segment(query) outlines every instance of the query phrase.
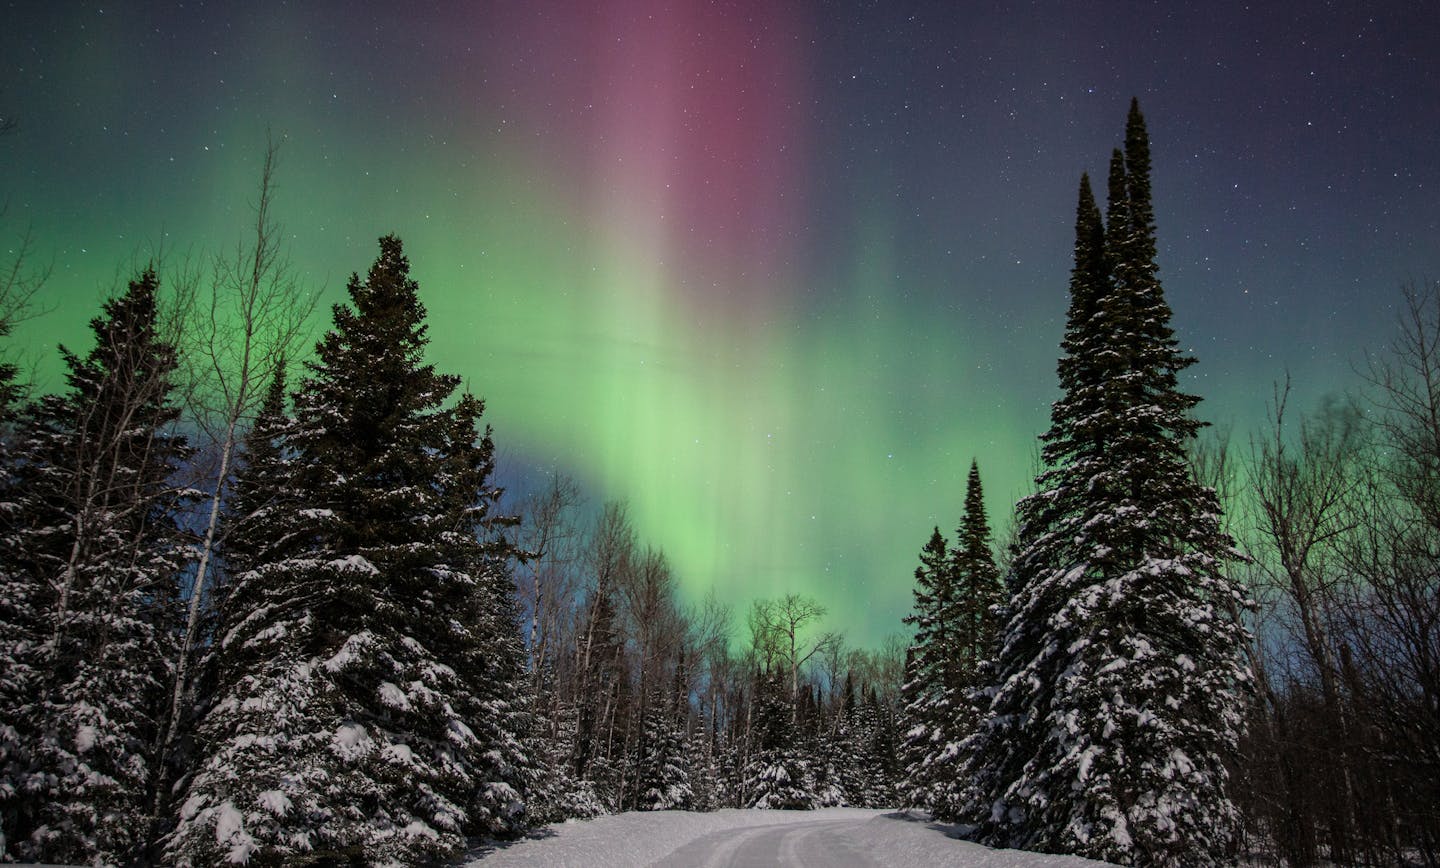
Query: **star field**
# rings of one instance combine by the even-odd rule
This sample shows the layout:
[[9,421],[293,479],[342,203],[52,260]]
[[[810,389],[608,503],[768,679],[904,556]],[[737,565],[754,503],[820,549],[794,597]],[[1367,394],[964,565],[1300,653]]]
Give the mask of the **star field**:
[[299,273],[329,306],[390,230],[404,238],[431,317],[431,359],[485,397],[507,476],[520,484],[549,468],[574,473],[596,497],[628,498],[642,538],[665,549],[687,590],[717,587],[733,602],[794,590],[822,597],[854,642],[878,642],[907,610],[915,555],[934,524],[954,530],[970,458],[980,460],[992,518],[1000,525],[1029,484],[1036,441],[1056,392],[1054,366],[1065,309],[1075,186],[1083,169],[1102,179],[1131,95],[1139,96],[1151,131],[1162,275],[1181,341],[1200,359],[1187,373],[1204,417],[1233,429],[1239,447],[1263,417],[1271,383],[1290,372],[1305,403],[1354,383],[1353,363],[1387,340],[1401,281],[1440,274],[1440,79],[1432,59],[1440,19],[1421,4],[1071,4],[805,3],[624,0],[604,3],[6,3],[0,37],[0,110],[18,117],[19,131],[0,141],[5,244],[27,226],[55,271],[45,290],[52,310],[16,335],[43,386],[58,387],[54,343],[83,341],[86,319],[132,265],[158,252],[170,263],[233,243],[244,227],[267,127],[285,135],[278,204]]

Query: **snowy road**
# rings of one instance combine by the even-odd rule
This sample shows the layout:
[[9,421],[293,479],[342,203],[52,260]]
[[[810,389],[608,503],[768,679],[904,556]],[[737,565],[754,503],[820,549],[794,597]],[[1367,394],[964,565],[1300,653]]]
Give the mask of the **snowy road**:
[[951,829],[903,813],[833,807],[813,812],[725,810],[708,813],[677,812],[629,813],[549,826],[522,841],[488,847],[472,854],[472,868],[629,868],[651,865],[661,868],[724,868],[728,866],[800,866],[806,868],[920,868],[924,866],[963,866],[967,868],[1082,868],[1104,864],[1072,857],[1050,856],[989,848],[950,837]]
[[768,868],[778,865],[795,866],[799,868],[870,868],[881,864],[870,858],[866,849],[851,837],[863,833],[865,823],[849,820],[820,820],[789,825],[732,829],[711,833],[693,841],[655,863],[655,868]]

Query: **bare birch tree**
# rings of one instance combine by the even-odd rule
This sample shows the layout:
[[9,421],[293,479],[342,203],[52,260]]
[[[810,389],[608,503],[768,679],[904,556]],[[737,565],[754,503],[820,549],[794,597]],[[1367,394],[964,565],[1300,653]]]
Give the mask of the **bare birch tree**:
[[[190,367],[188,414],[211,451],[210,476],[207,482],[193,574],[188,592],[186,616],[178,647],[161,750],[162,763],[167,759],[185,723],[185,708],[192,691],[195,652],[216,575],[216,555],[221,539],[222,515],[244,434],[263,398],[266,385],[298,347],[315,299],[301,290],[288,260],[281,229],[272,212],[281,145],[270,137],[264,152],[251,229],[228,254],[216,255],[210,262],[208,292],[197,294],[185,348]],[[238,516],[231,531],[245,532],[245,516]]]
[[785,666],[788,676],[792,721],[798,720],[798,699],[800,672],[810,661],[841,640],[839,633],[827,632],[812,636],[807,636],[826,614],[827,609],[816,600],[792,593],[775,600],[756,601],[751,612],[751,635],[768,659],[777,660]]
[[549,478],[545,487],[529,496],[519,508],[524,520],[516,528],[515,546],[525,555],[516,572],[516,589],[522,612],[528,615],[527,643],[533,682],[537,695],[543,694],[562,630],[575,605],[576,588],[583,559],[583,535],[577,512],[583,501],[578,483],[571,477],[555,473]]

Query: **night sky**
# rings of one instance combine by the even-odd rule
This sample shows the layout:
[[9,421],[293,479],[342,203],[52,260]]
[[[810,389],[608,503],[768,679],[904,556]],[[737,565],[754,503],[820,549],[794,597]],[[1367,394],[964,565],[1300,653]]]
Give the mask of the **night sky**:
[[1200,360],[1186,375],[1204,418],[1231,427],[1240,446],[1263,419],[1272,384],[1289,370],[1306,405],[1357,382],[1354,366],[1389,337],[1402,281],[1440,276],[1440,16],[1433,3],[1146,3],[782,2],[257,2],[0,3],[0,108],[20,123],[0,144],[3,250],[27,227],[54,272],[44,291],[50,313],[24,326],[16,342],[44,385],[59,387],[55,342],[81,346],[100,299],[159,247],[172,263],[239,241],[253,199],[267,126],[285,136],[277,204],[301,278],[328,304],[342,299],[346,276],[369,267],[381,233],[401,235],[430,313],[431,360],[486,398],[506,478],[520,484],[551,468],[574,474],[595,498],[628,498],[642,540],[664,548],[692,600],[714,585],[733,603],[795,590],[821,597],[853,643],[878,643],[910,606],[911,572],[932,524],[953,532],[971,457],[980,462],[992,519],[1001,526],[1028,483],[1055,386],[1078,177],[1086,169],[1102,184],[1132,94],[1140,98],[1152,139],[1160,263],[1178,337]]

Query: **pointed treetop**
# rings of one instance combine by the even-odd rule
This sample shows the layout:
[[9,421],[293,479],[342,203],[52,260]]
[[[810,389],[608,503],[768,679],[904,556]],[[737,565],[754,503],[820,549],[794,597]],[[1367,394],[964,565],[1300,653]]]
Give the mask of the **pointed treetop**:
[[[102,314],[92,318],[89,325],[97,343],[87,356],[93,361],[102,361],[117,348],[126,346],[129,340],[151,336],[154,332],[157,309],[158,278],[152,266],[147,266],[138,276],[130,280],[124,293],[107,299],[102,305]],[[73,356],[63,344],[60,348],[62,355]]]
[[261,414],[278,417],[283,415],[285,402],[286,372],[288,361],[282,354],[277,360],[261,406]]
[[1139,108],[1138,99],[1133,98],[1127,117],[1124,146],[1125,150],[1125,158],[1129,173],[1133,180],[1147,186],[1150,170],[1149,140],[1144,117]]
[[915,569],[914,576],[916,584],[913,593],[916,603],[916,610],[902,619],[905,624],[920,624],[922,632],[928,628],[928,623],[934,614],[929,611],[940,599],[949,597],[950,592],[949,555],[946,540],[936,526],[920,554],[920,565]]
[[1081,176],[1079,187],[1077,213],[1077,228],[1086,225],[1086,217],[1096,208],[1094,195],[1088,171],[1084,171]]
[[1070,302],[1067,314],[1066,332],[1061,345],[1065,355],[1059,361],[1058,370],[1062,384],[1089,380],[1086,371],[1093,361],[1091,353],[1077,341],[1084,332],[1084,328],[1095,312],[1108,284],[1108,271],[1105,248],[1105,227],[1093,193],[1088,173],[1081,178],[1077,200],[1074,257],[1069,288]]
[[947,544],[943,535],[939,530],[937,525],[932,530],[932,535],[923,549],[925,553],[938,554],[943,556],[947,548]]
[[972,597],[998,594],[998,573],[991,548],[991,530],[988,520],[978,465],[978,461],[973,460],[968,476],[963,518],[957,532],[957,541],[953,557],[956,580],[963,589],[962,595]]
[[[932,535],[924,546],[920,555],[921,566],[916,568],[915,577],[921,587],[932,590],[939,586],[945,577],[943,566],[947,559],[948,544],[937,527],[933,528]],[[915,592],[920,595],[920,589]]]
[[408,260],[403,251],[403,244],[397,236],[391,234],[379,238],[380,253],[369,269],[363,282],[357,273],[352,273],[347,289],[354,306],[354,312],[345,310],[343,304],[335,307],[335,324],[342,330],[351,327],[357,317],[370,318],[380,329],[396,329],[399,342],[406,352],[413,352],[427,342],[426,310],[418,297],[419,285],[410,277]]
[[282,357],[277,361],[255,420],[245,439],[247,462],[251,465],[263,464],[268,468],[273,468],[279,460],[281,451],[276,439],[285,427],[286,383],[286,360]]
[[1151,192],[1151,166],[1149,141],[1144,118],[1139,109],[1138,100],[1132,100],[1126,126],[1124,146],[1124,161],[1127,187],[1126,194],[1128,205],[1126,234],[1130,256],[1135,262],[1136,274],[1134,279],[1143,284],[1153,281],[1155,272],[1156,234]]
[[988,551],[990,533],[983,495],[983,490],[978,467],[978,461],[972,459],[972,463],[968,476],[963,518],[959,531],[960,538],[957,542],[957,548],[965,548],[969,554],[978,554],[980,546]]
[[409,265],[408,258],[404,255],[402,242],[395,234],[391,233],[379,238],[380,254],[371,268],[371,273],[382,270],[398,273],[408,274]]
[[99,401],[101,394],[110,396],[103,401],[166,402],[170,376],[179,363],[176,349],[162,334],[163,321],[158,300],[159,280],[153,267],[148,267],[129,282],[126,291],[104,302],[101,315],[89,321],[96,344],[82,357],[62,345],[58,349],[67,368],[66,380],[74,394],[88,401]]
[[1078,284],[1091,285],[1104,274],[1104,224],[1093,193],[1089,177],[1086,173],[1081,176],[1076,213],[1076,235],[1071,287],[1073,292]]
[[[1081,174],[1079,199],[1076,204],[1076,244],[1074,248],[1074,264],[1070,270],[1070,309],[1066,316],[1068,334],[1080,327],[1093,315],[1097,300],[1103,293],[1106,270],[1104,259],[1104,224],[1100,218],[1100,207],[1095,203],[1089,174]],[[1073,351],[1074,347],[1065,346],[1067,351]]]

